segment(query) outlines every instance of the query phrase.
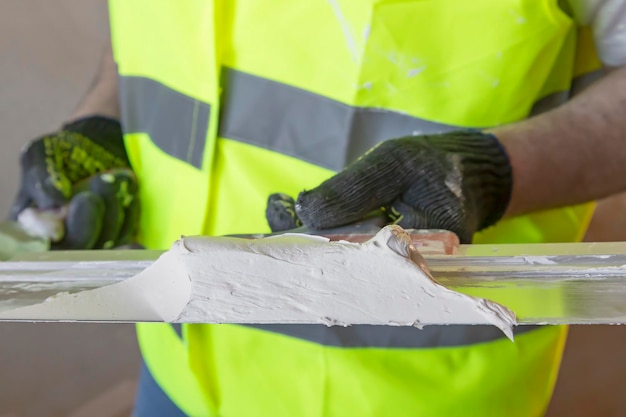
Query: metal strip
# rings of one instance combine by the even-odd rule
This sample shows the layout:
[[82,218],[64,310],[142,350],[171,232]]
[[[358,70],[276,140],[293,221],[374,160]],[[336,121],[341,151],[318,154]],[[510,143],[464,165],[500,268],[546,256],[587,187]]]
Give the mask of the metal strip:
[[[418,329],[411,327],[400,327],[365,325],[355,325],[347,327],[316,325],[280,324],[278,325],[247,325],[255,328],[313,342],[321,345],[348,348],[434,348],[463,346],[494,341],[505,337],[501,330],[493,326],[477,325],[457,325],[427,326],[422,329]],[[513,329],[516,336],[541,327],[539,326],[518,326]]]
[[122,123],[125,133],[147,133],[155,145],[167,154],[190,164],[199,169],[202,165],[210,112],[210,105],[182,94],[154,80],[148,78],[132,76],[121,76],[119,80],[120,86]]
[[[506,244],[460,245],[456,255],[423,254],[429,270],[439,283],[455,291],[466,292],[504,304],[516,313],[518,323],[526,325],[535,324],[626,324],[626,276],[624,266],[626,262],[626,242],[586,243],[550,244]],[[113,284],[134,276],[151,265],[164,252],[141,250],[58,251],[24,254],[17,259],[0,263],[0,320],[55,321],[63,318],[32,315],[20,308],[45,302],[48,298],[60,292],[76,293]],[[67,318],[76,321],[135,321],[132,316],[125,318],[111,311],[103,311],[100,317],[78,313]],[[290,317],[284,317],[285,322],[293,322]]]
[[319,166],[338,171],[357,158],[377,143],[390,138],[420,134],[438,133],[458,129],[458,127],[429,121],[392,111],[374,108],[353,107],[305,90],[225,67],[222,75],[224,94],[220,119],[220,136],[292,156]]

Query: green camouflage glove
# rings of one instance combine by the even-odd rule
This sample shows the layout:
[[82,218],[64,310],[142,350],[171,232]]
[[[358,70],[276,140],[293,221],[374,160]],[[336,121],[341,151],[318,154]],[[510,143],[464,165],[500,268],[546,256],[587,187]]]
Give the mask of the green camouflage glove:
[[33,211],[50,214],[57,213],[59,218],[64,221],[64,232],[50,238],[57,241],[53,247],[67,249],[108,248],[128,243],[133,239],[138,221],[137,183],[126,156],[120,123],[112,119],[94,116],[78,120],[63,126],[60,131],[34,140],[24,150],[21,157],[22,180],[18,195],[11,211],[11,217],[29,227]]
[[447,229],[457,234],[462,243],[470,243],[474,233],[496,223],[503,215],[510,199],[512,184],[511,168],[507,154],[495,136],[474,131],[459,131],[443,134],[400,138],[384,142],[373,148],[351,165],[313,190],[301,192],[296,201],[283,194],[274,194],[269,198],[266,216],[273,231],[280,231],[303,225],[316,229],[324,229],[353,223],[365,217],[369,213],[380,208],[388,216],[389,220],[405,228],[426,229]]

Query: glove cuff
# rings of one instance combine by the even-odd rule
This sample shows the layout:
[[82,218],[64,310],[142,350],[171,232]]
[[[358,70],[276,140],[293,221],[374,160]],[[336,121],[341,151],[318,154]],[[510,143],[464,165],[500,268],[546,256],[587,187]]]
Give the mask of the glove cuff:
[[484,229],[496,223],[503,217],[511,198],[513,179],[509,157],[504,147],[494,135],[477,131],[463,131],[450,135],[443,135],[437,138],[436,145],[439,149],[447,150],[452,155],[458,155],[461,161],[462,171],[461,175],[463,188],[467,198],[471,198],[479,215],[478,231]]
[[513,180],[512,169],[509,156],[501,142],[492,134],[484,134],[490,141],[494,150],[494,160],[493,158],[494,169],[492,173],[486,175],[487,185],[491,185],[482,189],[488,192],[484,193],[485,201],[491,201],[491,209],[487,214],[484,221],[479,230],[486,228],[495,224],[503,217],[507,209],[511,199]]

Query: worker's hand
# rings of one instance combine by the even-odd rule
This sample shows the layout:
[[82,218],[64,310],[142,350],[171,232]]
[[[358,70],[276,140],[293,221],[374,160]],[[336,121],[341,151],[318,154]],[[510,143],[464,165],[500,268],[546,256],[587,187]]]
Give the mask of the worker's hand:
[[67,124],[58,132],[36,139],[25,148],[21,157],[22,180],[18,196],[11,210],[11,217],[19,222],[28,230],[41,236],[50,238],[54,243],[53,248],[73,249],[108,248],[130,243],[134,235],[138,218],[137,185],[136,178],[130,167],[124,147],[120,123],[112,119],[93,116]]
[[270,196],[266,215],[273,231],[279,231],[302,225],[315,229],[322,229],[340,226],[358,221],[374,210],[381,209],[394,222],[405,228],[450,230],[458,235],[462,243],[471,243],[473,233],[494,224],[503,216],[510,198],[512,183],[511,167],[505,150],[494,135],[471,131],[461,131],[444,134],[400,138],[384,142],[373,148],[350,166],[312,190],[300,193],[296,202],[282,193]]

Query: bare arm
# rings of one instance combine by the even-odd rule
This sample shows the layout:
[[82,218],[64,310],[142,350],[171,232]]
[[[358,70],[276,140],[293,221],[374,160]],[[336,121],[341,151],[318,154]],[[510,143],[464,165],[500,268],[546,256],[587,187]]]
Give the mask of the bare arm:
[[97,74],[92,85],[68,120],[75,120],[84,117],[96,115],[119,119],[120,115],[119,106],[117,68],[113,58],[112,50],[110,41],[109,41],[102,56]]
[[512,216],[538,210],[579,203],[605,197],[626,189],[626,67],[617,69],[566,104],[556,109],[525,121],[493,129],[493,133],[501,140],[509,154],[513,170],[513,192],[506,216]]

